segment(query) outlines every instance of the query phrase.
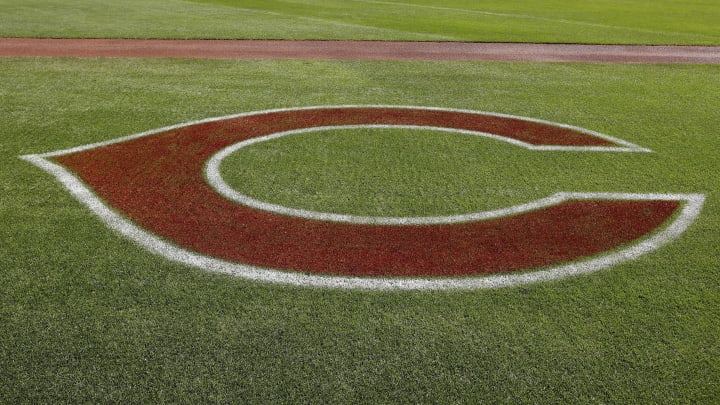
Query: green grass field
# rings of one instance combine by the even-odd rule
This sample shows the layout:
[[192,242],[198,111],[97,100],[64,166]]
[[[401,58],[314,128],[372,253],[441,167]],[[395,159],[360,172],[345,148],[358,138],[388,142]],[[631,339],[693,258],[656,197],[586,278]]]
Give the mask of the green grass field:
[[[218,400],[343,402],[348,401],[459,401],[706,402],[720,395],[716,320],[720,315],[718,229],[717,123],[720,116],[713,102],[720,87],[718,67],[416,62],[279,62],[154,60],[2,59],[2,68],[2,189],[1,314],[2,318],[0,396],[6,402],[124,400],[143,401]],[[701,216],[679,240],[643,258],[588,276],[494,291],[418,293],[321,290],[265,284],[205,273],[152,255],[110,231],[47,175],[17,156],[95,142],[187,120],[281,106],[380,102],[470,108],[544,118],[601,131],[653,149],[653,154],[558,158],[555,173],[569,171],[561,183],[588,190],[706,193],[707,201]],[[275,149],[291,151],[310,136],[276,141]],[[254,158],[259,162],[272,151],[258,149]],[[440,209],[458,209],[454,201],[444,201]],[[533,176],[533,187],[553,187]],[[515,188],[531,195],[522,182],[513,182]],[[508,185],[499,180],[486,184],[490,188]],[[307,155],[308,168],[316,160]],[[457,176],[468,176],[456,166]],[[405,144],[396,144],[401,155]]]
[[0,0],[0,36],[63,37],[198,38],[361,39],[440,41],[472,41],[647,44],[720,44],[720,4],[711,0],[605,0],[589,2],[562,0],[483,1],[451,0],[441,2],[430,0],[387,1],[365,0],[166,0],[109,2],[100,0]]
[[[720,66],[531,63],[172,60],[38,58],[0,58],[0,248],[0,403],[114,402],[383,403],[715,403],[720,397],[720,324],[720,209],[719,196]],[[224,169],[235,185],[264,199],[315,209],[367,213],[452,213],[522,202],[561,188],[582,191],[700,193],[708,196],[701,215],[678,240],[641,258],[590,275],[496,290],[433,292],[352,291],[275,285],[208,273],[151,254],[107,228],[48,174],[18,157],[91,143],[192,120],[271,108],[342,104],[387,104],[433,106],[500,112],[570,124],[602,132],[653,150],[652,154],[585,154],[566,152],[539,156],[489,141],[414,131],[340,131],[323,137],[311,134],[263,143],[233,155]],[[102,36],[144,36],[185,36],[167,23],[150,30],[155,15],[180,15],[156,1],[128,16],[128,21],[147,21],[123,28],[109,21],[87,0],[90,25],[46,24],[52,15],[78,22],[79,16],[46,6],[46,15],[0,0],[2,35]],[[303,37],[316,32],[332,37],[331,25],[296,18],[300,13],[284,17],[294,24],[282,30],[273,14],[241,28],[265,36]],[[201,22],[212,14],[195,13],[191,36],[251,36]],[[714,29],[697,18],[692,41],[700,43]],[[236,8],[197,3],[181,3],[187,7],[232,14]],[[505,39],[545,38],[542,33],[513,31]],[[630,25],[627,14],[615,19],[605,7],[607,25]],[[392,38],[432,39],[412,28]],[[616,40],[647,42],[642,33],[626,32]],[[346,26],[335,36],[369,38]],[[673,42],[685,37],[652,35],[653,41]],[[662,23],[643,20],[642,29],[655,30]],[[542,15],[564,20],[572,16],[548,11]],[[455,0],[441,7],[473,7]],[[576,10],[578,21],[593,10]],[[718,9],[713,3],[697,4],[697,8]],[[364,200],[346,199],[352,192]],[[602,42],[603,34],[588,41]]]

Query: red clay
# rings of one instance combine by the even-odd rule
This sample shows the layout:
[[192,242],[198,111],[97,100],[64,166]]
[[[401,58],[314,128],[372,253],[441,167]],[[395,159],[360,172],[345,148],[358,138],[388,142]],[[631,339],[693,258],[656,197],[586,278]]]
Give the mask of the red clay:
[[669,63],[720,64],[720,46],[655,46],[501,43],[433,42],[365,41],[227,40],[148,40],[126,39],[49,39],[27,38],[0,38],[0,56],[11,57],[105,57],[128,58],[207,58],[230,59],[324,59],[347,60],[486,60],[509,61],[645,63]]
[[466,223],[427,226],[359,225],[296,218],[258,210],[226,200],[208,185],[203,176],[204,163],[215,153],[225,147],[246,139],[292,129],[328,125],[368,123],[391,124],[429,120],[436,126],[471,125],[469,114],[380,108],[335,109],[275,112],[194,125],[103,147],[56,157],[56,161],[73,171],[106,202],[140,226],[178,245],[206,255],[244,264],[303,272],[365,276],[448,276],[482,274],[523,270],[573,261],[629,243],[661,226],[681,205],[674,201],[570,201],[543,209],[503,218]]

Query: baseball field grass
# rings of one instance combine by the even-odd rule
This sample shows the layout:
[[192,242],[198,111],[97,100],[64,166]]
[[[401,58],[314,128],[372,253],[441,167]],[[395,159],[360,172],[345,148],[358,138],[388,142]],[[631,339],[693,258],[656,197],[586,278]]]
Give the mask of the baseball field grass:
[[[7,58],[0,60],[0,162],[0,247],[0,402],[344,402],[711,403],[719,397],[720,283],[718,177],[720,68],[716,66],[435,62],[233,61],[113,59]],[[271,108],[348,104],[420,105],[498,112],[571,124],[614,136],[652,150],[648,153],[527,152],[492,140],[431,131],[357,130],[305,134],[257,144],[231,156],[222,170],[236,187],[261,198],[295,206],[362,213],[439,214],[487,209],[537,197],[558,189],[577,191],[701,193],[708,197],[700,216],[678,240],[638,259],[589,275],[503,289],[447,292],[352,291],[279,285],[214,274],[159,258],[110,230],[45,172],[18,157],[106,140],[191,120]]]
[[[76,58],[0,58],[0,403],[207,403],[715,403],[720,397],[720,254],[720,174],[720,66],[473,62],[159,60]],[[461,291],[375,291],[314,288],[262,282],[212,273],[159,257],[110,229],[47,173],[19,157],[103,141],[179,123],[258,110],[325,105],[380,105],[456,108],[502,113],[568,124],[607,134],[651,150],[645,153],[532,152],[490,139],[432,131],[366,128],[308,133],[256,144],[230,155],[220,169],[232,187],[258,199],[297,208],[362,215],[452,215],[522,203],[559,191],[704,194],[706,199],[700,215],[677,240],[639,258],[591,274],[507,288]],[[356,39],[720,45],[720,4],[713,1],[482,1],[254,1],[208,0],[200,1],[0,0],[0,36],[40,37]]]
[[387,1],[367,0],[202,0],[193,1],[165,0],[108,2],[100,0],[0,0],[0,36],[43,37],[198,38],[325,39],[448,41],[650,44],[720,44],[720,3],[707,0],[678,1],[674,0],[607,0],[588,2],[561,0],[544,1],[526,0],[509,2],[500,0],[482,1],[451,0],[440,2],[428,0]]

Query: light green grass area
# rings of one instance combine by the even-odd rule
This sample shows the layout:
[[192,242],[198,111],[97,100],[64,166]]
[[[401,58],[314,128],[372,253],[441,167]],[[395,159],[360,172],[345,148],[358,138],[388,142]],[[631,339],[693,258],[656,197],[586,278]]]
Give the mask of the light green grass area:
[[[711,403],[719,397],[720,263],[719,126],[720,66],[682,66],[412,62],[226,61],[48,59],[0,59],[0,222],[0,402],[159,402],[478,403]],[[382,152],[397,159],[386,167],[397,172],[389,181],[402,185],[411,154],[419,156],[418,173],[402,193],[431,192],[433,205],[408,207],[407,200],[387,200],[387,207],[435,212],[489,205],[491,199],[466,202],[436,198],[446,190],[458,194],[465,189],[454,177],[472,183],[472,190],[496,189],[494,198],[521,199],[559,187],[588,191],[705,193],[708,199],[699,218],[678,240],[642,258],[591,275],[514,288],[459,292],[374,292],[314,289],[268,284],[206,273],[153,255],[111,231],[46,173],[17,157],[76,146],[197,119],[271,108],[337,104],[393,104],[434,106],[500,112],[571,124],[613,135],[653,150],[653,154],[548,154],[522,153],[489,140],[420,131],[310,134],[269,142],[231,157],[255,166],[248,175],[282,179],[284,170],[266,173],[262,160],[291,162],[302,176],[316,177],[326,163],[333,172],[350,158],[367,170],[371,180],[386,168],[369,169],[368,162],[382,162]],[[450,184],[420,183],[437,168]],[[360,155],[356,147],[370,147],[363,136],[370,137],[383,147]],[[447,155],[442,168],[431,167],[436,148]],[[348,156],[326,160],[321,149]],[[301,189],[281,198],[295,198],[309,192]],[[306,204],[325,204],[309,198]]]
[[99,0],[0,0],[0,36],[59,37],[196,38],[355,39],[376,40],[468,41],[654,44],[720,44],[720,2],[705,0],[604,0],[591,2],[564,0],[481,1],[451,0],[441,2],[425,0],[387,1],[378,0],[201,0],[193,1],[171,0],[126,0],[118,3]]

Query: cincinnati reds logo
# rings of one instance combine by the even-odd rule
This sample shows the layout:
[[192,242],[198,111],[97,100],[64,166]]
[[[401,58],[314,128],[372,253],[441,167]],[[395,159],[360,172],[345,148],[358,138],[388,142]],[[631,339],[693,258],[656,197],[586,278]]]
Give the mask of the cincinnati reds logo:
[[705,196],[696,194],[588,193],[569,189],[534,201],[495,210],[448,216],[410,217],[377,217],[305,210],[257,200],[234,189],[224,181],[219,165],[230,155],[252,144],[305,133],[350,128],[398,128],[434,130],[490,138],[536,151],[645,152],[649,150],[613,137],[577,127],[521,117],[472,111],[421,107],[377,106],[339,106],[270,110],[197,121],[71,149],[22,157],[54,175],[69,191],[113,229],[149,250],[175,261],[209,270],[260,280],[310,286],[379,289],[451,289],[490,288],[559,278],[599,270],[637,257],[673,240],[685,231],[701,210]]

